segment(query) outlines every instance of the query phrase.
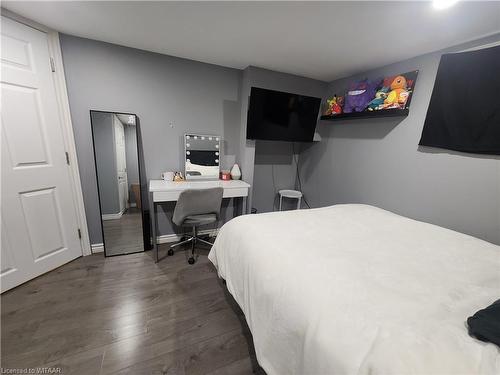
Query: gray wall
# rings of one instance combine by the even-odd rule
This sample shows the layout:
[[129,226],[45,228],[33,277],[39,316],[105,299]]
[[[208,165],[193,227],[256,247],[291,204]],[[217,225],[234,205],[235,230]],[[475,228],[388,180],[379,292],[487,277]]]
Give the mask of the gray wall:
[[[316,80],[254,67],[250,66],[245,70],[243,80],[242,106],[241,115],[242,120],[240,148],[244,151],[239,154],[243,156],[242,165],[243,179],[252,185],[252,194],[251,205],[261,212],[269,212],[277,208],[276,192],[281,189],[296,189],[296,169],[292,149],[292,143],[288,142],[266,141],[246,141],[246,126],[248,102],[251,87],[257,87],[317,97],[323,97],[327,91],[327,83]],[[295,150],[297,155],[300,149],[300,145],[296,144]]]
[[[298,143],[295,147],[295,156],[293,152],[292,142],[261,141],[257,140],[255,147],[255,161],[253,185],[253,207],[257,209],[258,213],[267,212],[278,210],[279,206],[278,191],[282,189],[296,189],[296,177],[297,177],[295,160],[298,158],[297,152],[300,149]],[[284,207],[296,206],[286,201]]]
[[[276,190],[294,184],[295,166],[289,144],[246,141],[246,118],[251,85],[321,97],[327,89],[330,94],[342,92],[349,79],[339,80],[330,84],[253,67],[240,71],[69,36],[61,35],[61,42],[87,216],[92,244],[102,242],[97,199],[89,116],[89,109],[136,113],[141,122],[147,178],[157,178],[164,170],[182,170],[182,135],[187,132],[220,134],[224,140],[222,167],[228,170],[235,160],[241,164],[243,179],[251,183],[255,192],[255,205],[260,212],[272,210]],[[421,149],[417,147],[435,77],[440,54],[435,53],[368,72],[367,76],[388,75],[416,69],[420,70],[409,118],[401,120],[369,120],[340,123],[322,122],[318,126],[323,142],[302,145],[300,157],[302,188],[312,206],[322,206],[336,203],[359,202],[373,204],[418,219],[434,223],[500,243],[500,169],[498,157],[480,157],[438,150]],[[160,234],[168,234],[174,231],[170,223],[172,204],[165,207],[166,215],[160,213]],[[232,217],[232,204],[226,201],[223,208],[223,219]],[[276,180],[272,184],[273,169]]]
[[137,147],[136,126],[132,125],[124,124],[125,138],[126,160],[127,173],[129,196],[129,203],[136,203],[134,194],[131,189],[131,184],[139,184],[139,177],[138,158]]
[[[89,111],[93,109],[106,111],[134,113],[139,117],[141,126],[147,179],[158,178],[163,170],[182,170],[182,135],[186,132],[214,133],[223,136],[224,143],[222,164],[228,164],[225,158],[235,160],[239,147],[240,105],[239,100],[241,71],[148,52],[61,34],[61,43],[72,119],[91,243],[102,242],[91,136]],[[166,205],[167,215],[160,214],[160,234],[168,234],[173,232],[170,220],[172,205]],[[225,201],[226,215],[231,216],[231,203]]]
[[[372,71],[364,75],[332,82],[329,88],[329,94],[342,93],[349,81],[359,78],[398,74],[416,69],[420,70],[408,117],[400,119],[356,120],[341,122],[322,122],[318,129],[323,138],[322,142],[304,147],[300,157],[301,174],[309,202],[314,206],[323,206],[338,203],[368,203],[413,218],[449,228],[500,244],[500,158],[496,156],[480,156],[437,149],[421,148],[418,144],[431,95],[441,53],[433,53]],[[457,51],[473,46],[500,40],[498,35],[492,38],[452,49]]]
[[114,214],[120,212],[120,206],[117,182],[117,174],[116,157],[114,133],[113,122],[113,115],[108,113],[92,112],[92,124],[94,137],[95,153],[97,168],[97,173],[99,181],[99,194],[101,202],[101,206],[102,214]]

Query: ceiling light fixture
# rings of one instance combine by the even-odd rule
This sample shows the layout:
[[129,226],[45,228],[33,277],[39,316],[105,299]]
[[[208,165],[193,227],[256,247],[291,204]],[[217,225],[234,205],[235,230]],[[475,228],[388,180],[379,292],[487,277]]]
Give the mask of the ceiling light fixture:
[[439,10],[448,8],[452,6],[458,2],[458,0],[434,0],[433,3],[434,8]]

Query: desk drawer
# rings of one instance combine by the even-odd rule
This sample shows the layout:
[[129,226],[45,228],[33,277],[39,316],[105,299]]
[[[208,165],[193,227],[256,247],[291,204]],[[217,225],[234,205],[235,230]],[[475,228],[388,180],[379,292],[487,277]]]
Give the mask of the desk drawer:
[[180,190],[176,191],[165,191],[153,192],[153,198],[154,202],[160,202],[177,201],[179,196],[181,192]]
[[[160,202],[177,201],[182,190],[176,190],[172,191],[161,191],[153,192],[153,198],[154,202]],[[248,188],[244,187],[239,188],[224,189],[223,198],[245,197],[248,196]]]
[[244,197],[248,196],[248,188],[244,187],[240,187],[242,188],[238,188],[224,189],[223,196],[223,198]]

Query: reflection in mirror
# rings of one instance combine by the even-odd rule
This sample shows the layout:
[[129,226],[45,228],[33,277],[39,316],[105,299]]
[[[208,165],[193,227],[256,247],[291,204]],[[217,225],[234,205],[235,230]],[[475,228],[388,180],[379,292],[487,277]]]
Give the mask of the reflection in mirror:
[[219,179],[219,172],[220,148],[221,140],[220,136],[191,134],[186,134],[184,137],[185,151],[185,175],[187,180],[203,179],[208,180]]
[[143,226],[141,208],[141,188],[139,174],[139,165],[137,135],[136,125],[137,121],[136,115],[96,111],[91,111],[91,117],[93,140],[102,225],[104,248],[106,256],[110,256],[144,251],[143,234]]

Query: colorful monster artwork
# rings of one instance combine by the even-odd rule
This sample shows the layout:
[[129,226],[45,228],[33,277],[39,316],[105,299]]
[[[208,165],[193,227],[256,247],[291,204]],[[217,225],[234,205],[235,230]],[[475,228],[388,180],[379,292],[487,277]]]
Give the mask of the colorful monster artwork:
[[[418,71],[414,71],[392,76],[371,80],[365,79],[361,81],[352,82],[349,86],[345,98],[336,95],[327,101],[324,115],[330,116],[342,114],[341,118],[348,118],[350,113],[369,112],[388,110],[408,109],[410,104],[418,73]],[[362,115],[355,115],[351,117],[362,117]]]
[[376,92],[375,97],[376,98],[372,99],[367,108],[368,111],[372,111],[382,109],[384,104],[384,102],[388,95],[389,88],[385,87],[382,87]]
[[413,90],[414,85],[418,71],[414,71],[416,72],[411,72],[402,74],[397,76],[388,77],[384,79],[383,86],[389,88],[388,93],[383,105],[380,109],[404,109],[408,102],[410,96]]
[[384,101],[384,108],[399,108],[400,104],[404,105],[408,97],[407,84],[406,78],[403,76],[396,76],[389,86],[391,90]]
[[333,98],[329,99],[327,99],[327,103],[326,110],[324,114],[328,116],[328,115],[332,115],[333,113],[334,106],[336,105],[336,97],[334,96]]
[[344,97],[342,96],[336,96],[335,94],[336,100],[336,104],[333,109],[334,110],[333,114],[341,114],[343,111],[344,101]]
[[343,101],[343,97],[335,95],[334,96],[334,97],[330,99],[327,100],[327,107],[325,113],[325,115],[334,115],[341,114],[342,112]]
[[365,80],[352,83],[349,87],[345,100],[344,113],[359,112],[364,111],[367,107],[370,102],[374,97],[378,87],[380,86],[381,80],[371,81],[371,82],[366,79]]

